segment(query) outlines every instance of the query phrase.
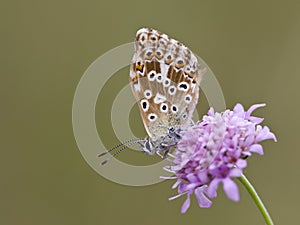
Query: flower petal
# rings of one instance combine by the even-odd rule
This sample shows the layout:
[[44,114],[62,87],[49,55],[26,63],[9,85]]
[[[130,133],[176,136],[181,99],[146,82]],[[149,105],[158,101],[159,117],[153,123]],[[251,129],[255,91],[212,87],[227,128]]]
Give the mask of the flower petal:
[[238,168],[232,168],[229,173],[229,177],[238,177],[242,176],[242,169]]
[[198,182],[198,177],[195,175],[191,173],[192,174],[189,174],[185,177],[187,178],[189,182],[194,183],[194,182]]
[[239,190],[237,184],[229,178],[227,178],[223,180],[223,187],[225,194],[226,192],[227,197],[233,201],[239,201]]
[[205,171],[199,171],[197,175],[199,180],[201,181],[199,182],[206,183],[207,183],[209,178],[208,177],[207,172]]
[[213,198],[215,198],[217,196],[217,192],[218,186],[221,181],[221,179],[215,178],[214,181],[213,179],[209,185],[207,192],[208,197]]
[[188,192],[187,197],[187,198],[183,204],[181,209],[181,213],[186,213],[186,212],[190,206],[190,195]]
[[246,168],[247,164],[247,161],[243,159],[238,159],[236,163],[235,164],[239,169],[243,169]]
[[212,204],[212,202],[205,196],[204,191],[204,187],[203,186],[196,189],[195,190],[195,194],[197,199],[198,205],[202,208],[210,208]]
[[264,154],[263,149],[263,147],[259,144],[252,144],[254,145],[250,146],[249,151],[252,152],[258,153],[259,155],[263,155]]
[[244,109],[242,105],[238,103],[238,105],[237,103],[233,110],[234,115],[237,117],[243,118],[245,117],[245,113]]
[[249,116],[251,117],[246,118],[253,123],[258,124],[263,123],[261,122],[265,119],[263,118],[255,117]]
[[208,114],[207,112],[208,116],[213,116],[214,114],[214,109],[215,108],[211,107],[208,112]]
[[247,110],[246,115],[246,119],[249,118],[253,111],[254,111],[258,108],[266,106],[266,104],[264,103],[260,103],[262,104],[255,104],[253,105]]
[[270,129],[266,126],[264,126],[259,132],[256,138],[256,142],[259,142],[264,140],[273,139],[276,143],[277,141],[276,137],[271,131],[270,133]]

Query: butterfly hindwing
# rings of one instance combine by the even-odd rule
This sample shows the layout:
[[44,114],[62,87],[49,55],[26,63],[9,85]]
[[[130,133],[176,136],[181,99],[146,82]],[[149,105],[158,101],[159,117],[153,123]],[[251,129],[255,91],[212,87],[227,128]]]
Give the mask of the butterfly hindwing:
[[178,128],[185,125],[190,122],[191,118],[199,97],[199,83],[203,72],[199,67],[197,59],[193,53],[189,49],[179,42],[155,30],[144,28],[137,32],[135,44],[135,51],[130,70],[130,78],[132,90],[138,103],[145,128],[150,138],[160,137],[166,135],[169,127]]

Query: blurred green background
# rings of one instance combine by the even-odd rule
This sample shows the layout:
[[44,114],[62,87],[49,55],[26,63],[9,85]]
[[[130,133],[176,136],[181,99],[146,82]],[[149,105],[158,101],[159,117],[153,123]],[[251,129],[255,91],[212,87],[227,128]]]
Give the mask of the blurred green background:
[[[180,215],[180,208],[184,198],[170,202],[166,199],[176,193],[171,187],[171,181],[143,187],[129,187],[110,182],[93,171],[80,154],[73,135],[71,115],[73,97],[77,85],[86,68],[98,57],[112,48],[134,40],[136,30],[142,27],[156,28],[183,42],[206,61],[216,75],[222,87],[228,108],[233,106],[239,101],[247,107],[255,103],[266,102],[268,106],[255,113],[265,118],[264,124],[268,124],[278,137],[278,143],[264,142],[265,156],[261,157],[256,155],[249,160],[246,174],[253,182],[273,217],[275,224],[297,224],[299,220],[299,156],[299,100],[300,68],[299,64],[300,48],[300,5],[299,1],[141,1],[20,1],[1,1],[0,14],[1,42],[0,47],[1,95],[1,151],[0,224],[21,224],[26,225],[49,224],[150,224],[264,224],[262,217],[244,188],[240,186],[241,202],[233,203],[220,191],[211,209],[199,209],[194,198],[188,214]],[[128,66],[118,72],[110,79],[98,100],[96,119],[99,133],[107,148],[118,143],[110,124],[110,111],[112,102],[119,89],[128,83]],[[118,158],[136,165],[149,164],[157,160],[132,151],[127,151]],[[130,121],[136,136],[143,137],[145,132],[136,107],[132,109]],[[200,113],[207,112],[208,106],[203,94],[197,107]]]

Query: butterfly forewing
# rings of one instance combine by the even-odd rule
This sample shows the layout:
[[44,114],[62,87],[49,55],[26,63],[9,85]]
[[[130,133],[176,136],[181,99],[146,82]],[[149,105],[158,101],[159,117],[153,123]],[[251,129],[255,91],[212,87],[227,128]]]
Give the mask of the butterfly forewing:
[[189,49],[179,42],[153,29],[143,28],[137,32],[135,43],[135,51],[130,70],[130,78],[132,90],[138,103],[145,128],[150,138],[154,141],[160,137],[167,135],[167,131],[171,127],[177,128],[185,126],[189,124],[199,96],[199,85],[201,77],[204,71],[200,68],[196,57]]

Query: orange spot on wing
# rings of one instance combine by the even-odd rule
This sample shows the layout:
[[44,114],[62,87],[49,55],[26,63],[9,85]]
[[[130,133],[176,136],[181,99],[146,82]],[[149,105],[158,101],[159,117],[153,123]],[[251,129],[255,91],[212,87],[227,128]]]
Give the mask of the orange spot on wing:
[[137,63],[136,68],[136,70],[138,70],[142,72],[143,71],[143,67],[145,66],[141,65],[138,65]]
[[136,76],[132,79],[133,83],[137,83],[138,81],[138,77]]

